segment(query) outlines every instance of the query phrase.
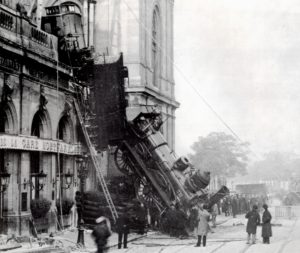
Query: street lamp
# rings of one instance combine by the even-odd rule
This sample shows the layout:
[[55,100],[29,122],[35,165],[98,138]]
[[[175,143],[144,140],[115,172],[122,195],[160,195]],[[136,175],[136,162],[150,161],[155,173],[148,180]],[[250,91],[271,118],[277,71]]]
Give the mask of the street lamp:
[[[80,180],[80,199],[76,201],[82,201],[82,197],[84,192],[85,180],[86,179],[88,175],[87,160],[87,156],[82,156],[84,157],[80,157],[77,161],[78,166],[77,167],[78,177]],[[77,225],[78,223],[78,233],[77,244],[84,246],[84,232],[82,216],[82,203],[77,203],[77,208],[78,220]],[[80,211],[79,209],[80,207]]]
[[25,189],[27,184],[30,185],[31,185],[32,189],[36,189],[38,192],[43,190],[45,184],[45,180],[47,176],[48,175],[44,173],[42,169],[39,173],[32,173],[31,176],[33,176],[37,178],[38,180],[38,187],[37,189],[35,185],[31,182],[33,181],[26,181],[26,180],[25,178],[23,183],[24,185],[24,189]]
[[70,173],[70,170],[68,170],[68,172],[63,175],[65,179],[65,183],[66,187],[63,188],[65,189],[69,189],[72,183],[73,179],[73,174]]
[[[64,179],[65,183],[65,187],[61,186],[62,189],[69,189],[71,187],[73,180],[73,174],[70,173],[70,170],[68,170],[68,172],[63,174],[62,173],[60,177],[63,179]],[[58,181],[59,183],[59,180],[57,179],[52,179],[52,183],[53,187],[54,188]]]

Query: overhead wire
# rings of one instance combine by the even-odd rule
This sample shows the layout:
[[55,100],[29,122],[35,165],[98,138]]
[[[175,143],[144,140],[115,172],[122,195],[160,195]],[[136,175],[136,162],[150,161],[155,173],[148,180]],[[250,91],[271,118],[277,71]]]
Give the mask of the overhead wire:
[[[166,54],[166,56],[168,59],[183,78],[187,83],[196,93],[200,98],[202,102],[206,105],[223,125],[231,132],[234,137],[241,142],[243,142],[241,138],[239,136],[229,125],[213,107],[204,97],[190,81],[186,75],[184,74],[171,57]],[[156,43],[160,50],[162,50],[162,48],[159,42],[160,41],[155,40],[151,32],[146,26],[143,22],[140,21],[140,20],[129,5],[126,0],[123,0],[123,1],[128,9],[132,14],[136,20],[142,27],[146,33],[150,36],[153,41],[154,39]]]
[[[170,56],[166,54],[167,59],[171,62],[174,67],[182,77],[185,81],[195,92],[201,100],[210,110],[214,115],[229,131],[239,142],[243,143],[244,141],[239,136],[233,129],[214,108],[207,100],[203,95],[201,95],[197,88],[193,85],[189,79],[184,73],[177,65],[174,61]],[[152,35],[151,31],[148,29],[144,23],[140,21],[139,17],[136,15],[134,11],[127,2],[126,0],[123,0],[124,3],[130,12],[131,12],[135,19],[142,27],[147,34],[152,40],[156,40],[155,39]],[[155,41],[160,50],[162,50],[162,48],[159,42],[160,41]],[[253,153],[258,159],[259,157],[254,151],[250,149],[251,153]]]
[[[232,128],[223,118],[214,108],[207,100],[203,95],[201,95],[197,88],[193,85],[189,79],[184,73],[177,65],[171,57],[166,54],[167,59],[171,62],[174,67],[182,77],[185,81],[195,92],[201,100],[210,110],[213,114],[229,131],[240,143],[244,143],[244,141],[239,136]],[[139,18],[135,13],[134,11],[127,2],[128,1],[124,0],[123,1],[129,11],[131,12],[135,19],[141,26],[150,38],[155,41],[160,50],[162,50],[162,48],[159,42],[160,41],[156,41],[151,32],[146,26],[143,22],[141,22]],[[257,160],[260,160],[261,158],[253,149],[249,148],[249,151],[255,156]],[[277,178],[281,179],[281,176],[275,172]]]

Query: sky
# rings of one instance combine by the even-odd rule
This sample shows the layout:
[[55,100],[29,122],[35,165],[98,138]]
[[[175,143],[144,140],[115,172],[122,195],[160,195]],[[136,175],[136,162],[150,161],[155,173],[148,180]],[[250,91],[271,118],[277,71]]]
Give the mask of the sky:
[[175,0],[174,13],[174,71],[176,87],[176,98],[181,105],[176,112],[176,152],[181,155],[185,155],[191,151],[190,146],[200,137],[216,131],[230,132],[203,102],[197,92],[202,96],[243,141],[251,142],[251,150],[258,155],[272,151],[291,152],[300,153],[300,14],[300,1],[294,0]]

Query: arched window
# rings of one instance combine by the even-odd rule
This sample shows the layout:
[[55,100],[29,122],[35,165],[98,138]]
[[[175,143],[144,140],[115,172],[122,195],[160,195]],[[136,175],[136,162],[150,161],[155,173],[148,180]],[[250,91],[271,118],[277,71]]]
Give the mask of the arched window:
[[[7,123],[7,117],[6,112],[2,109],[4,108],[0,107],[0,133],[5,133],[5,131],[6,127],[5,127]],[[0,149],[0,171],[3,171],[5,166],[5,151],[4,149]],[[0,207],[2,208],[1,205]]]
[[157,87],[159,86],[160,66],[161,58],[160,56],[161,36],[159,12],[157,6],[154,10],[153,14],[152,23],[152,51],[151,58],[153,73],[153,85]]
[[[37,176],[36,175],[42,171],[45,173],[48,173],[47,169],[44,166],[44,157],[43,152],[35,151],[31,151],[30,154],[30,173],[31,181],[33,185],[33,187],[31,187],[31,199],[38,199],[40,196],[39,185],[39,181]],[[35,114],[32,121],[31,130],[31,136],[35,136],[38,138],[46,138],[51,136],[51,131],[49,119],[46,111],[40,110],[35,113]]]
[[[67,156],[63,154],[58,154],[57,159],[57,165],[58,167],[56,171],[56,181],[61,183],[56,185],[56,190],[57,194],[56,198],[58,199],[62,196],[64,197],[66,193],[63,183],[63,178],[65,173],[73,172],[72,164],[72,160]],[[74,141],[73,136],[73,132],[72,122],[69,116],[65,115],[60,119],[58,126],[57,133],[57,139],[61,140],[68,143],[72,143]],[[58,188],[60,185],[60,189]]]

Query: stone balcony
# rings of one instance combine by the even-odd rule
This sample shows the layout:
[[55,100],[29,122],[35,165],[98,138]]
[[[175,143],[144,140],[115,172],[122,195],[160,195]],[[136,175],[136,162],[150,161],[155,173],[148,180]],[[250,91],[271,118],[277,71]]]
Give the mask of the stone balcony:
[[[56,36],[47,33],[39,29],[25,17],[20,16],[20,13],[0,3],[0,43],[3,48],[10,46],[14,48],[13,52],[24,56],[24,55],[37,61],[44,64],[49,65],[52,67],[57,67],[57,58],[58,54],[57,41],[58,41]],[[71,74],[71,69],[67,66],[59,63],[60,72],[61,71],[67,74]]]

